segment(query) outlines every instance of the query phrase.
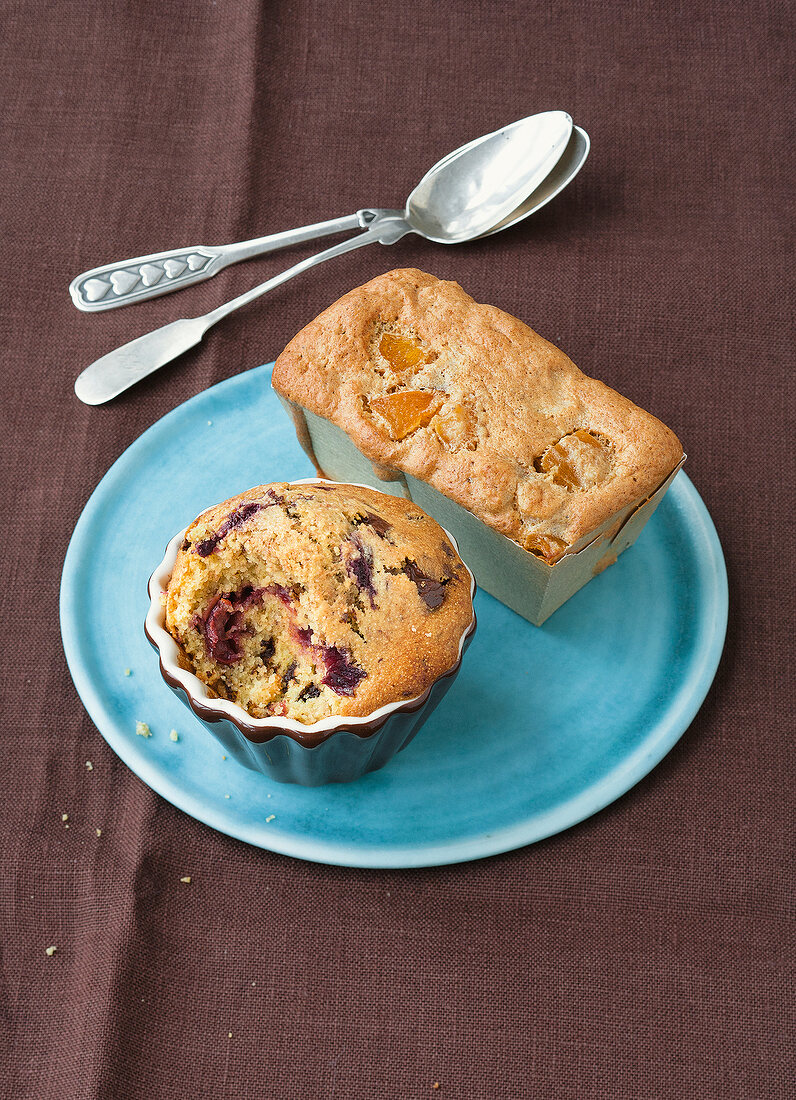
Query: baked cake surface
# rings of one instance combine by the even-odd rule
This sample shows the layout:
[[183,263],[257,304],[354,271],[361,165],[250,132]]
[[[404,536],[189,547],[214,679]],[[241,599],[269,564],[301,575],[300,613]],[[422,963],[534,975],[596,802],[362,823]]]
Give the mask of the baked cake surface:
[[457,661],[460,640],[472,620],[471,578],[442,528],[414,504],[366,488],[322,482],[315,484],[275,483],[254,488],[204,512],[187,530],[166,590],[166,627],[180,645],[188,666],[216,695],[236,702],[254,717],[286,716],[308,724],[332,715],[365,716],[385,704],[418,696]]
[[531,552],[551,563],[620,509],[651,494],[675,468],[683,453],[679,440],[664,424],[601,382],[583,374],[565,354],[514,317],[492,306],[478,304],[457,285],[413,269],[393,270],[346,294],[294,337],[275,363],[272,385],[281,395],[340,426],[369,460],[404,471],[428,483]]

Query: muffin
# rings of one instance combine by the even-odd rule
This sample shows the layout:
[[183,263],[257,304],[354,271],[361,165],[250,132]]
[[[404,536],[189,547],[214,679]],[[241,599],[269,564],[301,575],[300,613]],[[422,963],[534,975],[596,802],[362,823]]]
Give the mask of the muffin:
[[254,719],[287,719],[309,726],[335,716],[364,717],[391,703],[417,699],[458,663],[463,636],[473,622],[471,576],[443,528],[412,503],[362,487],[318,482],[260,485],[208,510],[188,527],[165,590],[165,628],[180,646],[183,662],[206,686],[211,696],[233,702]]

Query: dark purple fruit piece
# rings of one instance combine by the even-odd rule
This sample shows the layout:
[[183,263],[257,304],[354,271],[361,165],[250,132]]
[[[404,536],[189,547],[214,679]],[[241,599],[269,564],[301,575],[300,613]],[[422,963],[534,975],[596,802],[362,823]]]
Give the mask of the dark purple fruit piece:
[[284,694],[286,692],[291,681],[295,678],[296,662],[294,661],[289,664],[282,675],[282,690]]
[[352,663],[347,653],[335,646],[323,646],[323,657],[327,671],[322,683],[330,688],[337,694],[343,696],[349,696],[353,695],[359,682],[368,675],[365,671]]
[[372,513],[366,513],[363,515],[357,515],[353,521],[356,526],[366,525],[372,528],[379,537],[385,538],[388,531],[392,529],[392,524],[381,517]]
[[298,701],[303,702],[319,697],[321,693],[319,688],[313,683],[308,683],[302,690],[297,697]]
[[230,665],[241,659],[243,655],[240,639],[248,631],[244,624],[244,612],[262,599],[265,589],[246,586],[239,593],[219,594],[210,601],[203,615],[194,617],[192,625],[204,635],[208,653],[210,657],[220,663]]
[[370,601],[371,607],[375,609],[375,588],[373,584],[373,553],[370,547],[363,544],[359,537],[356,533],[351,536],[350,542],[355,550],[355,554],[346,561],[346,570],[353,578],[359,589],[367,593]]
[[425,574],[413,560],[406,559],[403,566],[403,571],[417,587],[419,595],[430,609],[436,609],[443,603],[445,596],[445,585],[449,578],[439,581]]
[[285,498],[270,489],[265,494],[268,499],[268,503],[258,502],[243,502],[234,510],[213,534],[195,545],[195,552],[203,557],[209,556],[216,548],[221,540],[231,531],[244,525],[250,517],[265,508],[284,503]]
[[219,664],[232,665],[242,658],[241,636],[245,631],[242,612],[236,609],[227,597],[220,595],[213,598],[207,608],[201,623],[209,656]]
[[238,593],[234,593],[229,597],[237,609],[244,611],[261,602],[264,594],[266,594],[267,589],[262,587],[255,588],[251,586],[246,586]]
[[203,557],[209,556],[216,548],[221,540],[232,530],[241,526],[253,515],[262,509],[263,505],[257,502],[248,502],[241,505],[227,517],[214,534],[196,544],[195,552]]

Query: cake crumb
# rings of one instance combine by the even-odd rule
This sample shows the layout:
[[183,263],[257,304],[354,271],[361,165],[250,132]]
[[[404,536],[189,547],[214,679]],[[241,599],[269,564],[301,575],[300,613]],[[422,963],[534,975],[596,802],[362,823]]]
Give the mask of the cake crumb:
[[147,738],[151,737],[151,731],[149,726],[146,722],[138,721],[136,723],[136,734],[141,736]]
[[230,795],[229,794],[225,794],[225,799],[230,799]]
[[173,742],[177,742],[179,739],[179,735],[175,728],[170,731],[170,740]]
[[228,1032],[228,1038],[232,1038],[233,1037],[233,1033],[231,1032],[232,1031]]
[[266,823],[269,823],[275,819],[275,814],[270,815],[265,818]]
[[51,957],[56,953],[57,949],[56,945],[51,945],[46,948],[46,955]]
[[132,673],[130,668],[125,668],[124,673],[125,676],[127,677],[131,676]]
[[61,818],[62,822],[66,823],[69,819],[69,815],[66,813],[62,813]]
[[191,876],[184,876],[179,879],[183,883],[190,884],[192,880],[191,881]]
[[90,761],[86,761],[86,769],[89,771],[93,771],[93,763]]
[[208,426],[212,426],[212,420],[208,420],[207,423]]
[[227,758],[227,756],[226,755],[222,755],[222,760],[226,760]]
[[440,1088],[440,1083],[436,1080],[431,1087],[435,1090],[439,1090]]
[[97,837],[101,837],[102,833],[102,829],[100,828],[96,828],[95,832]]

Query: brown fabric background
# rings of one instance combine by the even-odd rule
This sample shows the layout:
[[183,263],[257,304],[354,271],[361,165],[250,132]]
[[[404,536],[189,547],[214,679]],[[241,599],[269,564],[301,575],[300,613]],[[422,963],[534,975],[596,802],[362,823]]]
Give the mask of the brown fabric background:
[[[18,1100],[190,1097],[300,1098],[759,1098],[793,1096],[792,513],[792,79],[787,57],[793,29],[784,1],[674,2],[445,3],[170,0],[86,4],[14,0],[4,8],[0,40],[2,351],[3,667],[0,1094]],[[638,788],[586,823],[527,849],[463,866],[408,872],[359,871],[311,865],[244,846],[186,817],[147,789],[110,751],[83,711],[64,664],[57,622],[58,579],[69,536],[85,502],[108,465],[157,417],[214,382],[274,357],[306,320],[353,285],[401,264],[421,266],[524,318],[584,367],[656,413],[684,439],[690,474],[715,519],[730,568],[731,620],[725,655],[711,694],[682,742]],[[232,241],[378,205],[398,205],[426,168],[451,147],[526,114],[563,106],[591,133],[594,151],[579,180],[539,216],[491,240],[447,250],[410,237],[386,252],[379,245],[318,268],[223,322],[193,353],[108,406],[89,410],[71,394],[76,373],[103,352],[177,316],[200,314],[316,249],[312,245],[235,267],[182,295],[100,316],[78,314],[66,294],[70,277],[98,263],[180,244]]]

